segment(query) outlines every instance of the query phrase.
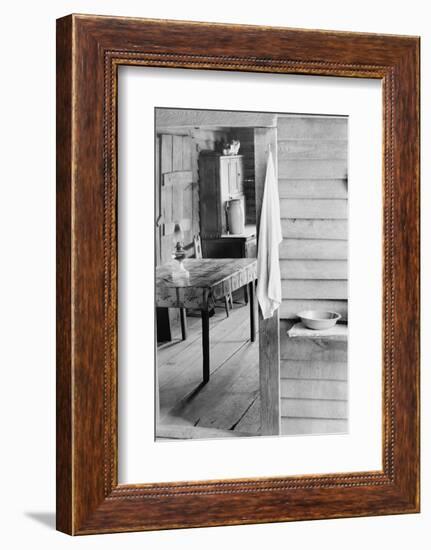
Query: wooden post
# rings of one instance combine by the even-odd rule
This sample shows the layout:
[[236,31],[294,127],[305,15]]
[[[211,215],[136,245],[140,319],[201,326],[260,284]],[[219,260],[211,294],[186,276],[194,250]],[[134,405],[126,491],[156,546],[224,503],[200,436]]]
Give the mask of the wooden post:
[[208,382],[210,378],[210,354],[209,331],[209,313],[208,309],[201,309],[202,327],[202,341],[203,363],[203,382],[204,384]]
[[[259,309],[259,356],[261,419],[261,435],[280,435],[280,370],[279,319],[278,310],[271,319],[264,320]],[[256,128],[254,137],[255,153],[255,181],[256,203],[257,236],[259,232],[259,225],[263,195],[269,146],[271,147],[275,168],[277,164],[277,128]]]
[[256,333],[255,335],[256,330],[255,315],[255,282],[253,281],[249,283],[249,290],[250,324],[250,332],[251,342],[254,342],[256,338]]
[[180,308],[180,314],[181,330],[182,340],[186,340],[187,338],[187,323],[186,312],[186,308]]

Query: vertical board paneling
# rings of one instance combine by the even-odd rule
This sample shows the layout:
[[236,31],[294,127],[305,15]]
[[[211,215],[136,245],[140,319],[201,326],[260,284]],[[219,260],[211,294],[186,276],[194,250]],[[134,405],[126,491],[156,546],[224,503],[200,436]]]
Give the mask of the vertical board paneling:
[[172,171],[182,171],[183,143],[183,137],[175,135],[172,137],[173,141],[172,164]]
[[164,134],[161,138],[162,139],[161,146],[161,174],[172,172],[172,136]]
[[192,162],[191,155],[192,143],[191,139],[187,136],[184,136],[182,142],[183,151],[182,156],[182,170],[184,171],[188,171],[192,169]]
[[155,257],[156,265],[159,265],[161,261],[161,226],[160,222],[161,210],[161,203],[160,199],[161,189],[160,164],[160,137],[156,137],[155,160],[155,186],[154,190],[155,198],[155,217],[157,222],[159,222],[155,226]]

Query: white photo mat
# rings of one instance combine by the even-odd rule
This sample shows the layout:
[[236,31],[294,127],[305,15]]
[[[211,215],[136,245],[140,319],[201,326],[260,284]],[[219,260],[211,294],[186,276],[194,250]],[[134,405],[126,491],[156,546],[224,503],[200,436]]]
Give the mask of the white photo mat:
[[[382,83],[377,80],[154,68],[128,66],[119,68],[118,151],[119,180],[118,199],[119,286],[118,291],[119,357],[118,375],[119,401],[119,483],[136,483],[260,477],[382,470],[382,139]],[[345,435],[285,436],[155,442],[154,435],[154,109],[160,107],[344,115],[349,115],[349,169],[348,173],[349,205],[349,433]]]

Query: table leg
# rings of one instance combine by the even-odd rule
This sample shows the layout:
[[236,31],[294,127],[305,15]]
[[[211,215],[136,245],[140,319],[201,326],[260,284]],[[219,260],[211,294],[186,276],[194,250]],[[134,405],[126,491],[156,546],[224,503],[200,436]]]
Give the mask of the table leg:
[[227,296],[226,295],[224,299],[225,305],[226,316],[229,317],[229,297]]
[[255,340],[255,309],[254,302],[255,294],[254,281],[253,281],[248,284],[248,288],[249,290],[248,294],[250,309],[250,333],[251,341],[254,342]]
[[187,327],[186,312],[186,308],[180,308],[180,316],[181,328],[182,340],[186,340],[187,338]]
[[202,329],[202,340],[203,362],[203,383],[207,383],[210,378],[210,354],[209,331],[209,314],[208,310],[201,309]]
[[244,285],[244,302],[247,306],[248,302],[248,286],[246,285]]

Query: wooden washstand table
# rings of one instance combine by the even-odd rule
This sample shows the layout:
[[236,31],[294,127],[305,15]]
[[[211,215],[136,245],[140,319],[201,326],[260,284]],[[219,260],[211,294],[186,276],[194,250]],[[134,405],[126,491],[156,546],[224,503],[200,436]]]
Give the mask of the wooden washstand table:
[[257,278],[257,259],[249,258],[233,259],[189,259],[184,261],[184,265],[190,274],[188,280],[178,281],[173,281],[171,275],[172,267],[168,264],[156,267],[156,308],[179,308],[183,310],[187,308],[200,309],[202,322],[203,376],[203,382],[208,383],[210,375],[209,313],[216,300],[223,299],[236,290],[248,284],[250,313],[250,341],[255,341],[256,322],[255,317],[255,282]]

